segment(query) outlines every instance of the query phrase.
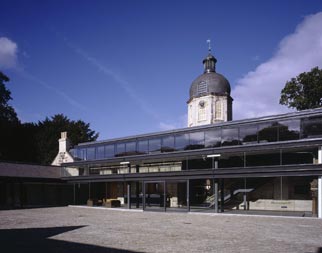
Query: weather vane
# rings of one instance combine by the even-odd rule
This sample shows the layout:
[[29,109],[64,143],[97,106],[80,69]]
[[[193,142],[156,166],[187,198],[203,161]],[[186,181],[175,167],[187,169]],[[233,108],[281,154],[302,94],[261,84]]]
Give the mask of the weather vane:
[[211,40],[209,38],[207,41],[208,45],[208,50],[210,54],[211,51]]

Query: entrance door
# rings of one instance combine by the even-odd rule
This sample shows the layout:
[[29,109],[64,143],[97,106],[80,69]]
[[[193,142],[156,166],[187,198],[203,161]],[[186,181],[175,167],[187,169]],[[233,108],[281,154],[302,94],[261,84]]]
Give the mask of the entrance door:
[[149,182],[144,182],[144,186],[143,197],[144,203],[143,208],[144,210],[155,211],[165,211],[166,209],[166,192],[165,190],[166,186],[165,181],[153,181]]
[[167,181],[166,185],[166,189],[167,195],[166,193],[167,199],[167,212],[168,210],[175,211],[188,211],[187,194],[187,182],[186,180],[174,181],[170,180],[172,181]]

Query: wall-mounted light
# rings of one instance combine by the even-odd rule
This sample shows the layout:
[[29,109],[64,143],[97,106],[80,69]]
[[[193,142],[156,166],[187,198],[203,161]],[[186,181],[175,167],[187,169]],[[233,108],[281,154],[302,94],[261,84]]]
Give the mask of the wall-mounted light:
[[206,156],[208,157],[206,158],[210,158],[221,157],[221,154],[211,154]]
[[120,165],[124,165],[129,164],[131,163],[128,161],[123,161],[125,162],[120,162]]

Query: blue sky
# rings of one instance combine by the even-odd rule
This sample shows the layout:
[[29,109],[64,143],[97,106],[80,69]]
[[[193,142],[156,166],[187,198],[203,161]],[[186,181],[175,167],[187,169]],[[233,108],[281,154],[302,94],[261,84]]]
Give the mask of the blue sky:
[[307,71],[316,66],[322,66],[322,2],[313,0],[307,1],[134,1],[29,1],[1,0],[0,41],[0,69],[12,79],[7,86],[12,92],[12,104],[23,122],[35,122],[62,112],[73,120],[81,119],[91,124],[91,128],[101,133],[99,139],[118,137],[182,127],[186,126],[187,101],[191,82],[203,71],[201,62],[207,53],[206,39],[212,39],[213,54],[218,58],[217,71],[225,76],[231,83],[235,119],[285,112],[287,108],[278,105],[279,93],[287,80],[301,72]]

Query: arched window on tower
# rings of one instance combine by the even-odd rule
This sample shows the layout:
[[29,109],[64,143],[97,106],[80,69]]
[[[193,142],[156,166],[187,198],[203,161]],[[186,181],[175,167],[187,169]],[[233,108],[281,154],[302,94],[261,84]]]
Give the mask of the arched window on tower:
[[199,103],[198,110],[198,121],[202,121],[206,120],[206,103],[204,101],[200,101]]
[[215,118],[216,120],[221,119],[222,119],[222,104],[220,100],[217,100],[215,103]]

